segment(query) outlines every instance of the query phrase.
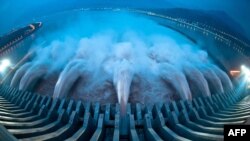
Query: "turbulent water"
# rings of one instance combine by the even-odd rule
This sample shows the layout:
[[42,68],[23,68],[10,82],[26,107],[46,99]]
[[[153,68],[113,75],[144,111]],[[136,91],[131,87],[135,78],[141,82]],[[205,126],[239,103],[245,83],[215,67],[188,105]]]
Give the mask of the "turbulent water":
[[[233,87],[228,75],[211,62],[206,52],[200,49],[193,43],[180,34],[160,25],[146,17],[120,12],[121,13],[103,12],[85,12],[69,17],[66,16],[56,20],[45,23],[43,28],[50,31],[42,34],[37,40],[37,42],[46,41],[43,45],[34,44],[32,49],[36,51],[35,57],[17,70],[10,84],[23,90],[32,90],[34,86],[40,79],[49,77],[55,74],[60,74],[54,87],[53,97],[59,98],[72,96],[74,91],[78,97],[92,101],[119,102],[124,108],[128,102],[137,102],[146,103],[165,102],[174,99],[191,99],[198,96],[208,96],[214,93],[221,93]],[[110,97],[116,97],[115,99]]]

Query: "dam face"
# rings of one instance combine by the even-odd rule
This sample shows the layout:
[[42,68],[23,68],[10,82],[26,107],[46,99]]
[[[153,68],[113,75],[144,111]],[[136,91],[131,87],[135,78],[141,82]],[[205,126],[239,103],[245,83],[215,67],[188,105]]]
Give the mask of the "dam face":
[[[234,41],[230,35],[215,33],[213,29],[206,29],[195,22],[189,22],[183,19],[164,15],[164,11],[160,13],[135,9],[103,8],[83,8],[76,10],[72,10],[37,18],[38,22],[11,32],[0,38],[0,58],[5,58],[0,64],[3,76],[0,86],[0,141],[2,133],[5,140],[83,140],[131,140],[136,141],[143,140],[222,140],[224,124],[246,124],[249,117],[248,103],[250,99],[246,90],[247,80],[241,71],[235,70],[237,77],[229,76],[230,62],[224,58],[235,53],[234,49],[238,50],[237,57],[229,60],[234,60],[234,64],[239,64],[237,58],[246,59],[242,50],[245,45],[229,48]],[[217,45],[224,46],[218,50]],[[224,52],[220,51],[225,48],[229,49]],[[7,58],[13,58],[12,63]],[[245,72],[250,72],[245,66]],[[1,42],[1,38],[7,41]],[[222,55],[217,57],[218,53]]]

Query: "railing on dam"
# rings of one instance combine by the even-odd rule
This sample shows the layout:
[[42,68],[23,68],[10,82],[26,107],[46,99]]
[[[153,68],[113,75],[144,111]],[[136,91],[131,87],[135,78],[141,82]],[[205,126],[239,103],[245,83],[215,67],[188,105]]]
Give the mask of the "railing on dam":
[[132,104],[128,104],[125,116],[121,116],[119,104],[109,104],[101,105],[98,103],[83,102],[70,99],[54,99],[50,97],[16,89],[1,84],[0,89],[0,124],[4,126],[8,131],[0,133],[10,138],[12,137],[9,133],[15,136],[15,138],[25,140],[103,140],[223,140],[223,126],[226,124],[244,124],[246,120],[250,117],[250,113],[249,109],[242,105],[247,103],[250,99],[248,95],[239,89],[236,89],[223,94],[215,94],[210,97],[203,97],[195,98],[191,101],[173,101],[169,103],[150,105],[143,105],[139,103]]

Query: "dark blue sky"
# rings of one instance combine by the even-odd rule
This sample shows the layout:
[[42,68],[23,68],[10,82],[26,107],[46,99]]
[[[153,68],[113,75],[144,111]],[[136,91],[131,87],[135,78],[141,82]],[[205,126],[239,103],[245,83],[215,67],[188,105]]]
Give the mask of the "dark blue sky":
[[241,25],[246,32],[249,39],[250,35],[250,0],[39,0],[41,1],[35,0],[0,0],[0,34],[7,32],[10,28],[20,24],[25,21],[29,22],[33,17],[45,15],[51,12],[58,11],[65,9],[77,7],[88,7],[92,5],[117,5],[133,7],[143,7],[164,8],[175,8],[175,7],[196,9],[211,10],[218,10],[223,11],[226,13]]

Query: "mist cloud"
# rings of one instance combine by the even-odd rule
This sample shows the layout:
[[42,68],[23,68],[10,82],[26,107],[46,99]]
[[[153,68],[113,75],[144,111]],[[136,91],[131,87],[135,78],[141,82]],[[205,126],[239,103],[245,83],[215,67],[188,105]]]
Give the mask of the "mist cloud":
[[[78,97],[87,97],[93,100],[98,95],[98,99],[103,98],[104,100],[114,96],[114,89],[118,100],[124,107],[129,101],[131,93],[135,99],[139,99],[142,103],[148,102],[147,97],[156,97],[155,99],[163,102],[169,100],[169,97],[178,97],[181,99],[191,99],[199,94],[194,94],[194,89],[189,86],[191,82],[199,86],[200,95],[208,96],[210,93],[207,81],[215,80],[219,85],[212,87],[219,92],[223,92],[222,84],[228,89],[232,88],[231,82],[222,70],[218,71],[218,67],[214,72],[213,64],[210,60],[206,52],[200,49],[192,42],[180,34],[162,26],[144,17],[123,12],[116,13],[112,12],[81,12],[71,17],[64,17],[45,23],[44,29],[48,28],[53,30],[43,33],[43,36],[38,39],[38,41],[47,41],[42,45],[34,44],[32,48],[36,50],[36,55],[30,63],[34,67],[30,67],[26,72],[25,77],[17,76],[13,78],[13,84],[17,85],[18,80],[14,78],[20,79],[19,89],[26,89],[28,85],[23,83],[32,83],[38,79],[34,77],[45,77],[38,75],[29,75],[31,71],[51,75],[56,72],[60,73],[54,92],[54,97],[66,97],[71,95],[70,90],[80,79],[85,81],[77,84]],[[45,68],[36,66],[47,66]],[[220,81],[228,81],[223,83]]]

